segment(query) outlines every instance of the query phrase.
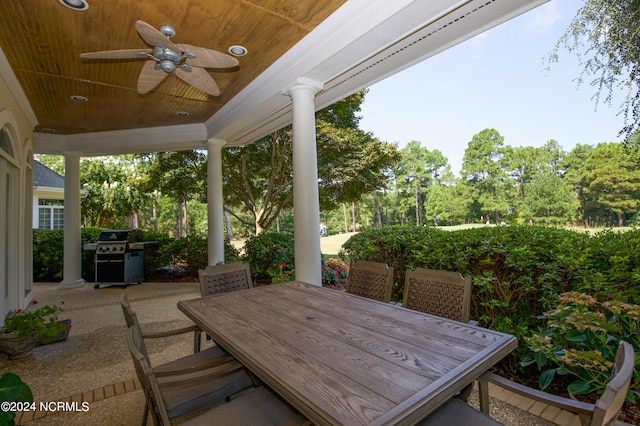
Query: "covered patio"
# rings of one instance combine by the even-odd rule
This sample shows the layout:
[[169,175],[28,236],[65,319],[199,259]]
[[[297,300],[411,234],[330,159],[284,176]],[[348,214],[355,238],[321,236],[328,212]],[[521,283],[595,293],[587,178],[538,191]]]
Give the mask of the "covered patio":
[[[57,154],[65,157],[64,275],[60,288],[84,286],[80,271],[80,160],[89,156],[196,149],[209,151],[208,173],[209,264],[224,262],[221,152],[224,147],[245,145],[286,125],[293,124],[294,201],[297,279],[319,285],[321,281],[318,223],[319,217],[314,112],[541,4],[546,0],[481,0],[403,1],[338,0],[287,2],[221,1],[162,2],[143,0],[132,5],[124,0],[106,3],[81,0],[38,0],[27,3],[5,2],[0,7],[5,23],[0,30],[0,128],[0,198],[6,207],[0,215],[0,284],[0,319],[10,311],[27,306],[33,298],[31,263],[31,196],[34,154]],[[208,71],[220,88],[220,95],[209,95],[172,76],[145,95],[135,90],[143,60],[80,59],[82,53],[108,50],[149,48],[135,30],[138,19],[155,28],[169,24],[176,30],[175,42],[227,52],[229,47],[243,45],[249,52],[237,58],[239,66]]]

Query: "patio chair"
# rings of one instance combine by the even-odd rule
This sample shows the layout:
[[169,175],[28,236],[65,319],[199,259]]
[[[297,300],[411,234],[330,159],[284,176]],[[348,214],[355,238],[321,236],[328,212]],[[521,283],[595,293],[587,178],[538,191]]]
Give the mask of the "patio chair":
[[478,380],[479,386],[480,409],[489,416],[489,382],[515,393],[546,404],[577,414],[582,424],[591,426],[614,425],[627,396],[634,370],[634,349],[632,345],[624,341],[620,341],[611,375],[604,392],[597,401],[593,404],[549,394],[517,383],[490,372],[483,374]]
[[[234,372],[242,367],[232,356],[216,345],[160,365],[154,366],[152,370],[159,381],[172,386],[172,390],[169,394],[171,398],[170,411],[180,414],[198,409],[227,396],[224,386],[228,386],[226,382],[211,381],[211,374],[220,371]],[[143,333],[136,315],[130,304],[126,293],[122,293],[120,300],[126,323],[128,328],[134,328],[140,337],[137,342],[138,349],[148,361],[149,355],[144,339],[166,338],[194,331],[194,326],[153,333]],[[240,371],[232,376],[236,379],[232,387],[233,393],[254,385],[251,379],[244,371]],[[183,393],[180,383],[184,381],[194,384]],[[146,404],[142,424],[146,424],[149,406]],[[220,397],[220,387],[224,396]]]
[[252,288],[252,283],[249,264],[240,262],[227,264],[208,266],[203,270],[199,270],[199,278],[201,289],[201,296],[206,296],[244,289]]
[[472,283],[470,278],[466,278],[457,272],[418,268],[414,270],[406,270],[403,303],[403,307],[438,316],[466,323],[469,323]]
[[120,298],[121,306],[127,327],[128,328],[134,325],[140,329],[144,338],[163,338],[193,332],[194,334],[194,353],[199,352],[201,348],[201,337],[202,331],[198,326],[194,325],[178,329],[156,332],[149,332],[143,333],[138,321],[136,315],[131,306],[127,293],[121,293]]
[[355,261],[350,265],[346,288],[348,293],[387,303],[390,302],[394,269],[383,263],[364,261]]
[[[127,341],[138,378],[142,386],[147,404],[151,408],[155,425],[169,426],[172,421],[206,406],[204,399],[210,404],[223,399],[245,388],[246,377],[239,363],[237,369],[221,369],[214,371],[204,380],[195,381],[187,380],[167,384],[160,381],[142,350],[142,338],[137,327],[130,327],[127,334]],[[228,402],[219,404],[203,412],[198,412],[195,417],[191,417],[181,424],[186,425],[258,425],[305,424],[307,419],[295,412],[264,386],[260,386],[241,392]],[[216,393],[201,394],[202,387],[213,382],[219,385]],[[197,400],[199,407],[195,407]]]

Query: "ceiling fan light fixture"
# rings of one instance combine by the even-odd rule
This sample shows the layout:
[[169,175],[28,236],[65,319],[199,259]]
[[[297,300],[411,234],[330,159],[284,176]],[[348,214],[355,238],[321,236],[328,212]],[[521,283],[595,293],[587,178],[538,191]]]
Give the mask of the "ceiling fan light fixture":
[[164,59],[159,62],[159,64],[161,69],[167,73],[172,73],[175,69],[176,64],[172,61],[169,59]]
[[83,0],[59,0],[61,4],[62,4],[67,7],[74,10],[87,10],[89,7],[87,1]]
[[248,52],[247,48],[243,46],[238,45],[234,45],[228,48],[229,53],[235,56],[245,56]]

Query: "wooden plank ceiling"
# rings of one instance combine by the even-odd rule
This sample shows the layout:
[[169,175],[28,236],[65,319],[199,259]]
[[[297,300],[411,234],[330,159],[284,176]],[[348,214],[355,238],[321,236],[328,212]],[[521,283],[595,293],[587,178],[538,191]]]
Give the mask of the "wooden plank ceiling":
[[[88,0],[89,8],[83,11],[72,10],[57,0],[6,1],[0,2],[0,44],[30,103],[39,122],[35,131],[62,135],[204,122],[229,100],[347,0]],[[197,90],[171,74],[151,93],[140,95],[136,91],[138,76],[146,59],[120,60],[79,59],[79,53],[107,50],[149,48],[136,31],[134,23],[139,19],[158,29],[162,25],[172,25],[177,33],[171,42],[204,47],[226,53],[231,45],[242,45],[248,49],[248,55],[239,57],[240,67],[222,70],[206,69],[221,88],[221,96],[214,97]],[[72,96],[84,96],[88,102],[73,101]],[[188,112],[188,116],[178,115],[178,112]]]

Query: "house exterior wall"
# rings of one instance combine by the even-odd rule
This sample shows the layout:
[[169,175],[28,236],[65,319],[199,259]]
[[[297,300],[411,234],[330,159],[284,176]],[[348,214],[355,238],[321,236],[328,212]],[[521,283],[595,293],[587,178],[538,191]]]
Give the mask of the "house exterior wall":
[[4,322],[4,318],[10,311],[26,307],[32,298],[32,235],[31,224],[32,218],[33,144],[33,128],[27,112],[23,109],[6,82],[11,79],[4,72],[0,73],[0,129],[9,139],[9,152],[0,148],[0,327]]

